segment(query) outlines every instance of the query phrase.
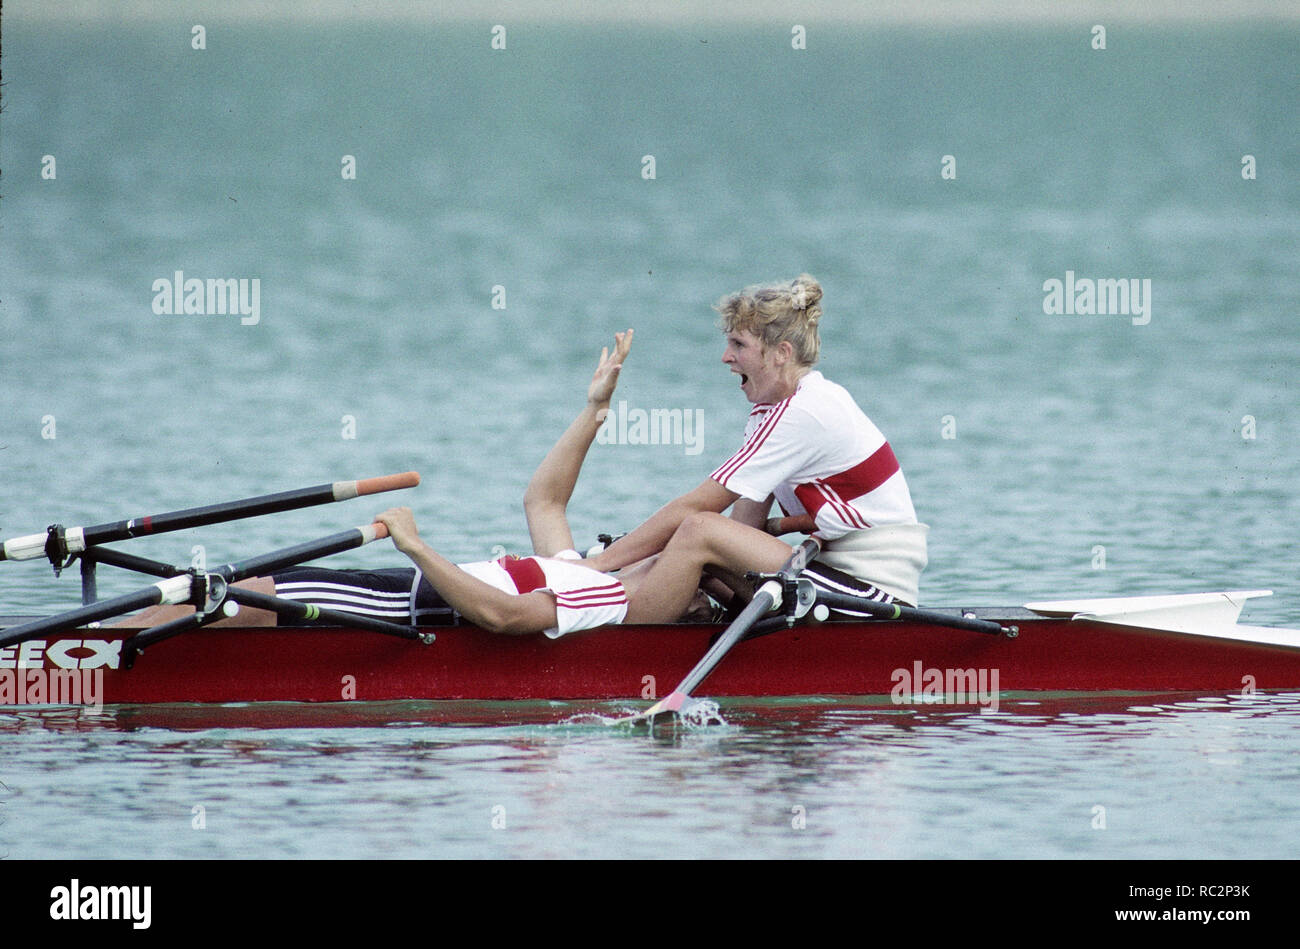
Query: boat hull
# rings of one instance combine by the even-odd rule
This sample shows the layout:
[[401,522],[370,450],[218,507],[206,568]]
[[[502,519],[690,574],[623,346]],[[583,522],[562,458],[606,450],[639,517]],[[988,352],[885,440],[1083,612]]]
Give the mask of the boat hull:
[[[121,660],[121,644],[133,630],[79,629],[0,651],[0,672],[12,678],[35,670],[103,672],[98,700],[105,704],[131,703],[304,701],[325,702],[415,699],[654,699],[666,693],[691,670],[721,627],[696,625],[609,627],[559,638],[494,636],[472,627],[433,628],[438,640],[430,645],[357,630],[322,628],[208,628],[151,645],[126,669]],[[708,696],[764,696],[921,694],[928,682],[940,701],[977,700],[976,695],[949,695],[953,682],[1004,692],[1042,691],[1223,692],[1300,689],[1300,649],[1075,620],[1014,616],[1020,635],[1008,638],[905,622],[839,622],[797,627],[739,643],[698,691]]]

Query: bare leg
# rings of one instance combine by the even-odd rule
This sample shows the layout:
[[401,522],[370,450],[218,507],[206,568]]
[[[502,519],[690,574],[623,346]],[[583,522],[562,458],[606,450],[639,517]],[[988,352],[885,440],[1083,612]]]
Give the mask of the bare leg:
[[744,601],[748,601],[753,592],[753,587],[742,574],[714,566],[706,566],[701,587],[722,602],[729,602],[733,598],[739,596]]
[[686,517],[635,592],[631,592],[627,623],[658,623],[673,622],[685,612],[695,594],[706,566],[713,566],[740,576],[747,570],[775,573],[789,558],[792,549],[786,543],[759,530],[716,513],[700,512]]

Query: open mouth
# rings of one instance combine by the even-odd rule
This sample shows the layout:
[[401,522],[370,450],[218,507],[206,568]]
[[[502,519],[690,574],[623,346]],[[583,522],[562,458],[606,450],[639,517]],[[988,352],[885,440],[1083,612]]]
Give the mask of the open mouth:
[[742,372],[740,375],[741,379],[742,387],[748,382],[748,376]]

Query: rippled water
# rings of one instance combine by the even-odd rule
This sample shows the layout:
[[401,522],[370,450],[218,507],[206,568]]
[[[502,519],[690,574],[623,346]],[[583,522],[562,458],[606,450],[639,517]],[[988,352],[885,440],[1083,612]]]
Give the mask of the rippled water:
[[722,703],[727,726],[622,730],[593,720],[624,709],[542,703],[392,703],[336,709],[309,706],[112,708],[97,718],[50,710],[0,714],[5,753],[3,846],[13,857],[517,857],[1118,858],[1291,858],[1300,817],[1300,775],[1292,748],[1300,717],[1300,693],[1243,697],[1007,696],[998,713],[904,708],[841,698],[804,702]]

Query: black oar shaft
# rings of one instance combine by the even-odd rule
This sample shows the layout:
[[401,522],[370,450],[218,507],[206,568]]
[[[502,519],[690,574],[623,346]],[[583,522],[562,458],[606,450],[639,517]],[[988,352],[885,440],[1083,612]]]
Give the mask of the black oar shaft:
[[400,474],[349,482],[334,482],[256,497],[110,523],[84,528],[86,546],[105,542],[196,527],[323,504],[368,494],[415,486],[420,478],[414,471]]
[[[59,543],[66,548],[62,554],[75,553],[98,544],[157,534],[323,504],[418,485],[420,477],[415,471],[354,481],[341,481],[251,498],[65,530]],[[30,535],[9,540],[0,545],[0,560],[32,559],[46,555],[47,535]]]
[[306,562],[335,553],[359,547],[369,542],[387,537],[387,529],[382,523],[375,523],[359,528],[353,528],[313,541],[293,546],[217,568],[211,572],[221,574],[227,581],[232,583],[255,576],[265,576],[276,570]]
[[67,612],[10,628],[0,634],[0,648],[124,614],[166,602],[182,602],[189,597],[190,577],[175,577],[118,597],[104,600]]
[[[0,634],[1,647],[164,603],[176,604],[188,601],[192,584],[190,576],[175,576],[132,593],[101,601],[51,617],[14,627]],[[230,583],[356,547],[388,536],[387,529],[381,522],[343,531],[312,542],[297,545],[219,568],[209,572],[223,577]]]
[[84,529],[85,542],[87,546],[130,538],[191,528],[321,504],[334,501],[332,485],[323,484],[313,487],[283,492],[252,499],[228,502],[91,526]]
[[407,639],[418,639],[422,636],[417,629],[359,614],[325,608],[281,597],[264,594],[250,590],[232,587],[228,590],[227,598],[242,605],[274,612],[280,617],[311,623],[325,622],[348,627],[363,629]]
[[934,611],[908,607],[897,604],[886,604],[847,595],[818,590],[816,601],[833,609],[853,613],[863,613],[885,620],[902,620],[948,627],[994,635],[1001,635],[1007,631],[996,622]]
[[83,565],[101,563],[164,578],[178,575],[186,572],[173,565],[126,553],[109,547],[99,547],[85,553],[82,559]]

